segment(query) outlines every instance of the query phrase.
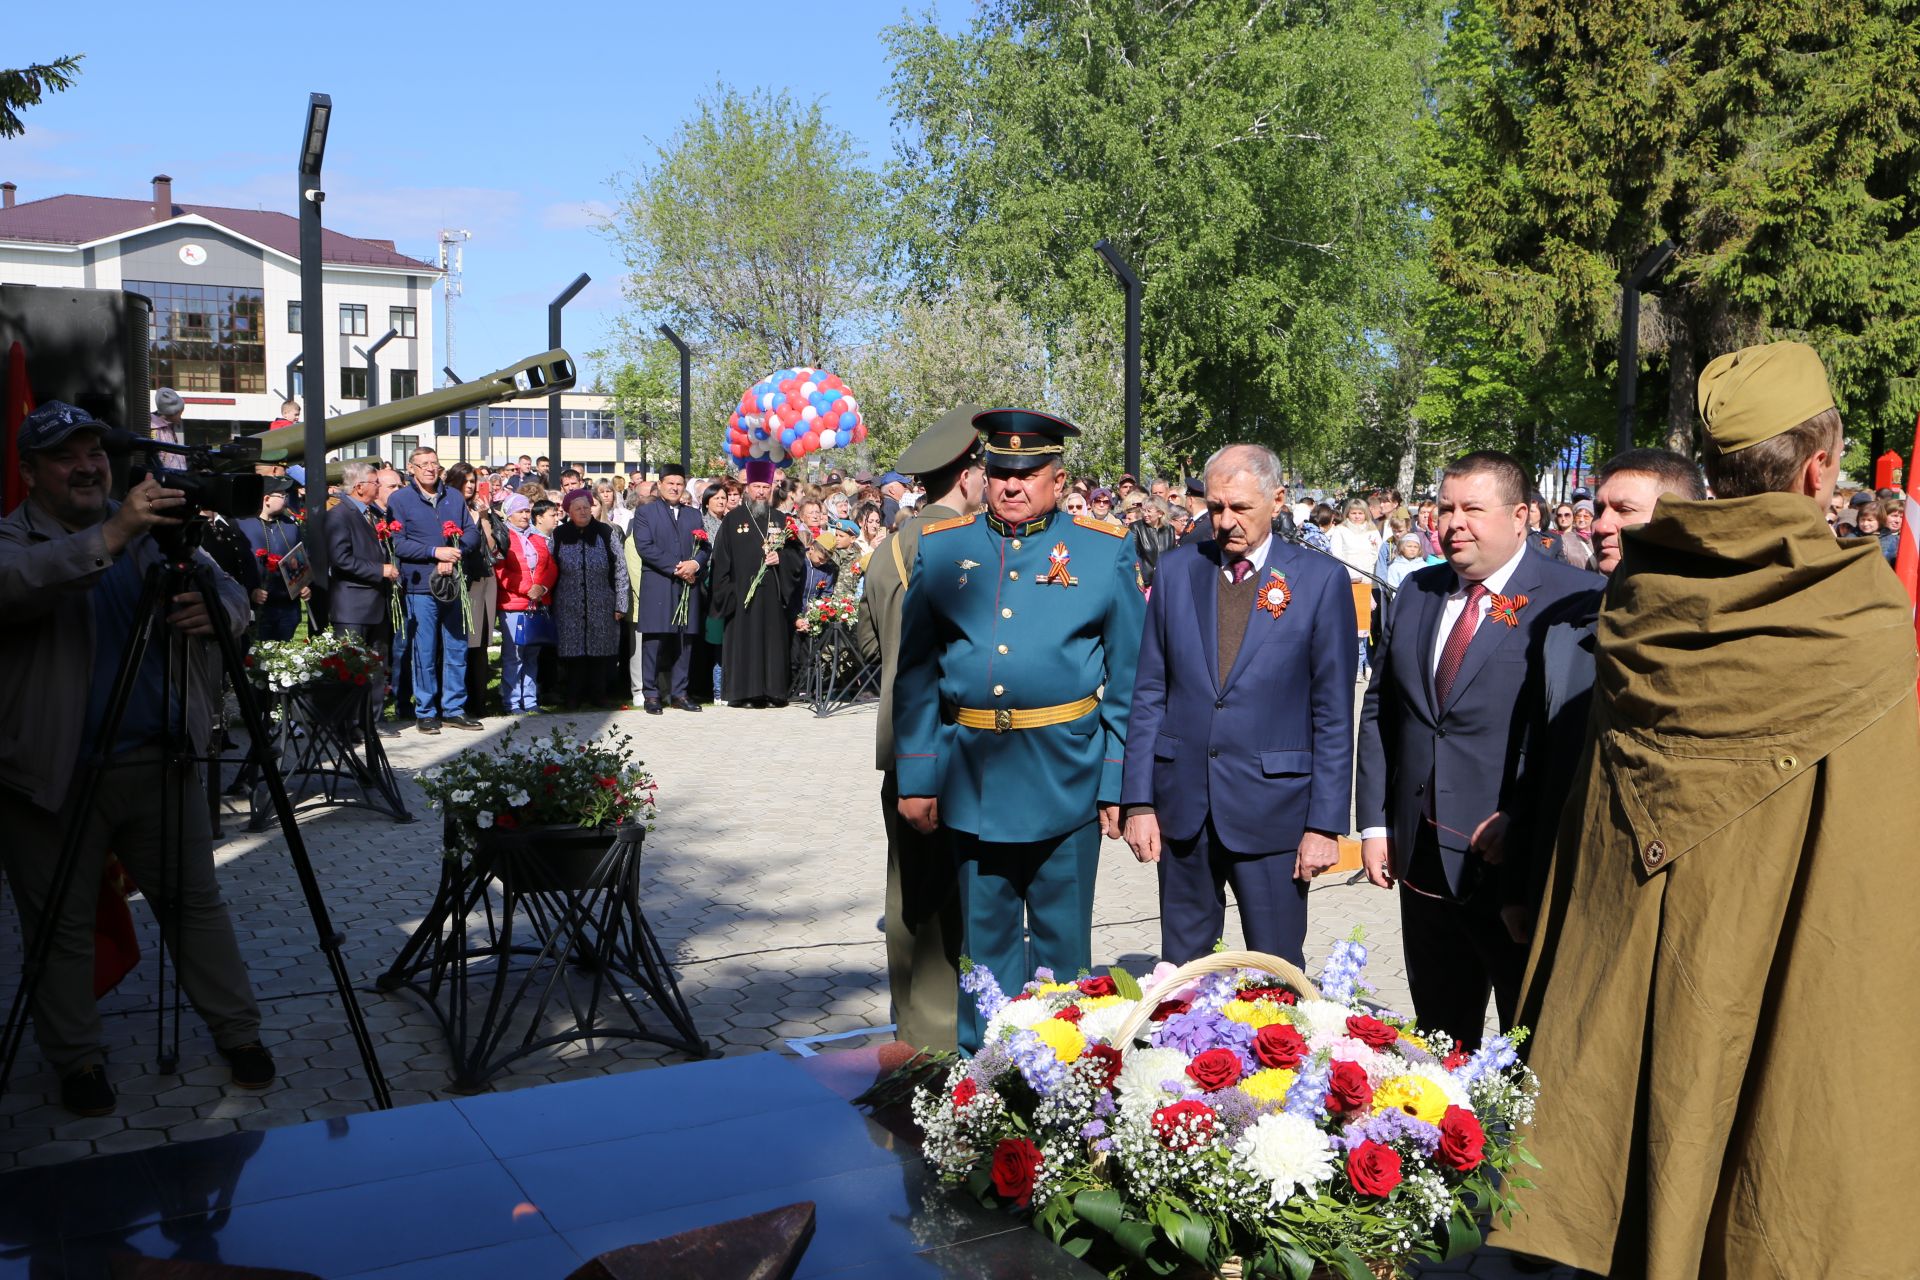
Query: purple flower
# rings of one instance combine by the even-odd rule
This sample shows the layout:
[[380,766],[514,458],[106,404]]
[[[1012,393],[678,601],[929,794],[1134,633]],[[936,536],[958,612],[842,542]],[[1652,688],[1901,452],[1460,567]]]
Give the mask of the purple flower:
[[1008,1001],[990,969],[982,964],[976,964],[960,978],[960,987],[975,998],[976,1007],[982,1020],[990,1020]]
[[1356,939],[1335,943],[1316,983],[1324,999],[1342,1004],[1352,1004],[1355,985],[1367,962],[1368,949]]
[[1030,1087],[1042,1098],[1052,1093],[1066,1079],[1066,1067],[1060,1061],[1053,1049],[1030,1031],[1020,1029],[1007,1039],[1013,1061]]
[[1098,1152],[1104,1153],[1109,1152],[1113,1149],[1113,1143],[1111,1138],[1102,1137],[1093,1143],[1093,1149]]
[[1284,1113],[1317,1122],[1327,1114],[1326,1098],[1331,1072],[1331,1057],[1325,1052],[1316,1054],[1300,1065],[1297,1076],[1287,1093],[1284,1105]]
[[1387,1109],[1347,1126],[1343,1134],[1334,1138],[1335,1144],[1351,1149],[1368,1140],[1384,1144],[1405,1141],[1422,1155],[1431,1156],[1437,1148],[1440,1140],[1440,1131],[1437,1126],[1424,1122],[1397,1109]]
[[1082,1126],[1079,1137],[1090,1140],[1103,1137],[1107,1130],[1107,1126],[1104,1120],[1095,1119]]
[[1055,979],[1054,971],[1049,967],[1043,966],[1036,968],[1034,976],[1036,981],[1043,983],[1053,983]]
[[1093,1109],[1095,1115],[1102,1118],[1111,1117],[1117,1110],[1117,1105],[1111,1092],[1103,1089],[1095,1098]]
[[1174,1048],[1192,1057],[1209,1049],[1223,1047],[1239,1051],[1243,1059],[1243,1070],[1251,1066],[1250,1047],[1258,1030],[1249,1025],[1228,1019],[1217,1010],[1203,1009],[1197,1006],[1187,1012],[1170,1016],[1162,1023],[1153,1041],[1156,1046]]
[[1463,1083],[1470,1084],[1483,1076],[1496,1073],[1511,1067],[1519,1060],[1513,1043],[1508,1037],[1497,1035],[1486,1040],[1480,1049],[1474,1053],[1458,1075]]

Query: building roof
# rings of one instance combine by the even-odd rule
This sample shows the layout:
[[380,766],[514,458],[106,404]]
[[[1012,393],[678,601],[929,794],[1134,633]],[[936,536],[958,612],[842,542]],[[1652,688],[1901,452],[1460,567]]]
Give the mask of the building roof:
[[[155,220],[152,201],[63,194],[0,209],[0,240],[75,245],[107,240],[166,224],[166,220]],[[297,260],[299,254],[298,219],[282,212],[173,204],[169,219],[194,215]],[[404,270],[438,274],[440,268],[396,252],[392,242],[362,239],[323,229],[322,259],[330,264]]]

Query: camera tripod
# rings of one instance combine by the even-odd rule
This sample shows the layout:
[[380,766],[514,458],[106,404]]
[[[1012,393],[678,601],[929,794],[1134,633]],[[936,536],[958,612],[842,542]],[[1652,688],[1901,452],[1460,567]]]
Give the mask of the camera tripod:
[[[167,728],[163,736],[163,769],[197,761],[187,730],[187,694],[192,675],[192,656],[187,639],[164,622],[171,600],[182,592],[197,591],[214,618],[214,634],[223,673],[234,689],[250,741],[248,753],[264,780],[345,1016],[363,1064],[376,1109],[389,1109],[392,1100],[341,954],[343,935],[334,929],[295,819],[282,775],[268,747],[268,727],[233,634],[223,618],[213,570],[194,558],[206,525],[197,518],[183,528],[153,535],[163,558],[147,570],[91,759],[85,762],[54,873],[4,1029],[0,1031],[0,1094],[4,1094],[21,1045],[32,1001],[43,975],[80,857],[87,821],[107,772],[107,765],[148,655],[156,640],[165,653],[162,695]],[[181,800],[192,802],[192,792],[179,796],[168,782],[161,800],[163,888],[176,938],[180,938],[183,847]],[[180,994],[176,983],[172,1049],[167,1048],[165,978],[167,944],[163,927],[159,961],[161,1069],[176,1070]]]

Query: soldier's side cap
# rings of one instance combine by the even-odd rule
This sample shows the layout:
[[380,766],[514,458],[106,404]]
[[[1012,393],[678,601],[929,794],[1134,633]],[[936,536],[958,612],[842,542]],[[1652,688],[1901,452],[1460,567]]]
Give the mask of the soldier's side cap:
[[914,476],[924,475],[941,470],[978,448],[979,438],[973,425],[974,417],[983,411],[977,405],[965,404],[951,410],[918,435],[901,454],[895,465],[895,470]]
[[1031,410],[1004,408],[984,411],[973,418],[973,426],[983,435],[988,466],[1004,470],[1019,471],[1036,469],[1062,456],[1066,437],[1080,435],[1079,428],[1063,419]]
[[1705,429],[1721,454],[1738,452],[1788,431],[1836,405],[1818,353],[1802,342],[1782,341],[1749,347],[1715,358],[1698,378],[1698,407]]

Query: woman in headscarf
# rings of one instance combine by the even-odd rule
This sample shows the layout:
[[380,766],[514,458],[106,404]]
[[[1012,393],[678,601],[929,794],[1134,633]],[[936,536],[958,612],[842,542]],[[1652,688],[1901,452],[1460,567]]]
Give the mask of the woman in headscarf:
[[[697,701],[719,701],[722,686],[721,658],[724,635],[724,620],[709,616],[696,639],[691,660],[690,693]],[[723,515],[733,507],[734,493],[727,481],[716,481],[708,486],[701,498],[702,523],[710,548],[714,545]],[[698,684],[708,674],[713,684],[703,699]],[[711,561],[710,557],[707,582],[702,586],[709,591],[711,586]]]
[[1560,535],[1561,560],[1575,568],[1591,570],[1597,557],[1592,532],[1594,510],[1591,502],[1584,499],[1572,504],[1568,524],[1560,528],[1556,513],[1556,530]]
[[[502,693],[508,715],[531,714],[539,710],[538,654],[548,642],[532,638],[551,628],[552,591],[557,577],[557,566],[549,540],[533,528],[533,502],[517,493],[507,496],[502,509],[508,529],[506,556],[495,568],[502,624]],[[544,516],[552,510],[551,504],[542,503]],[[542,621],[529,621],[534,614],[545,615]],[[516,636],[530,637],[524,644],[516,640]]]
[[622,535],[615,527],[595,517],[593,492],[583,487],[569,492],[563,505],[565,519],[555,531],[553,548],[559,571],[553,593],[563,710],[577,709],[584,703],[603,703],[610,683],[613,660],[619,653],[629,590]]

